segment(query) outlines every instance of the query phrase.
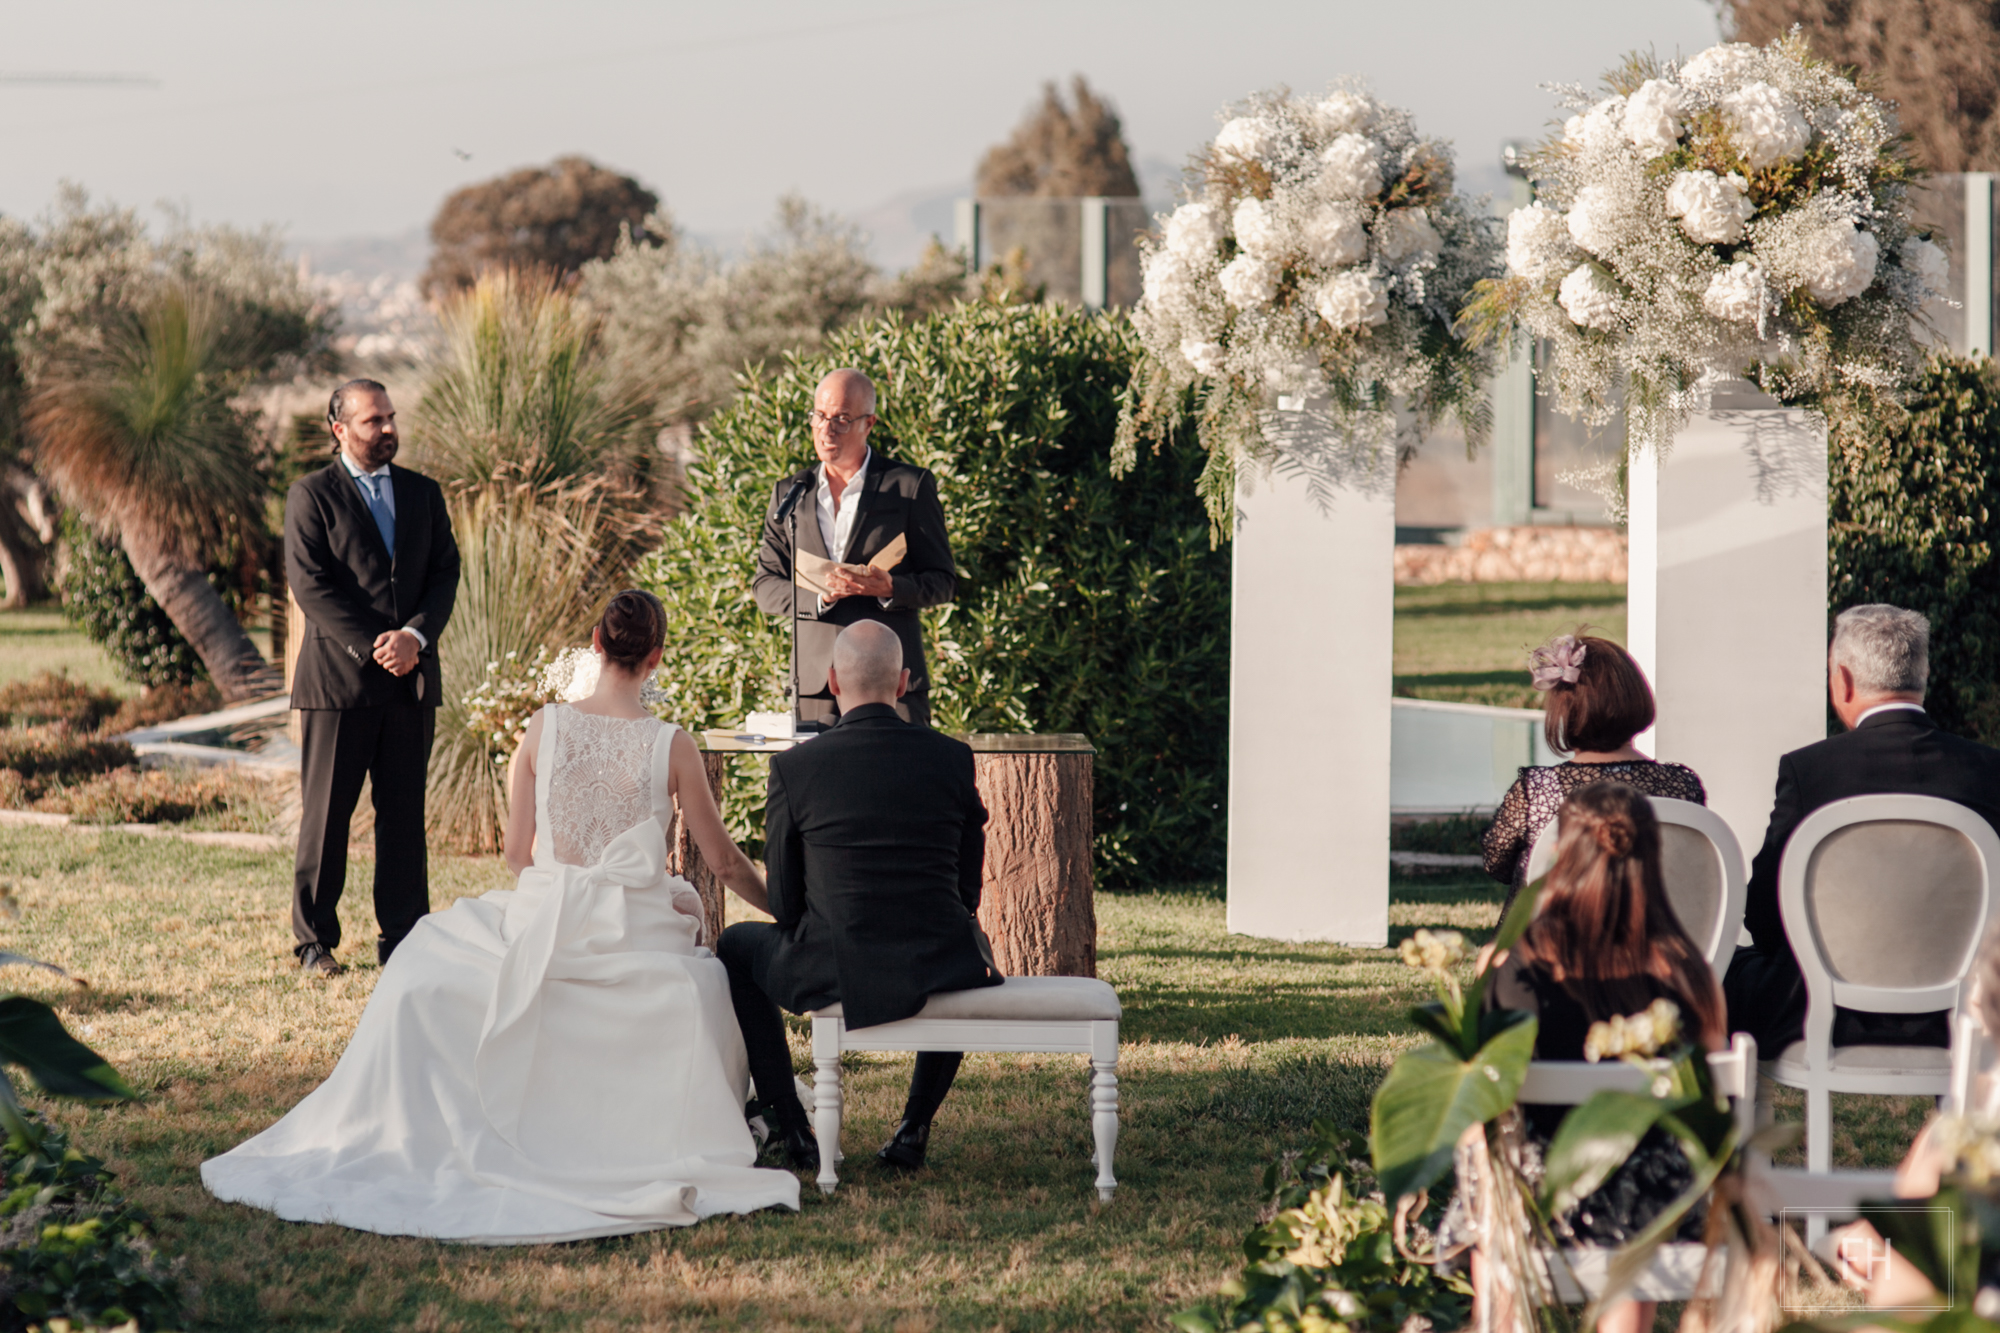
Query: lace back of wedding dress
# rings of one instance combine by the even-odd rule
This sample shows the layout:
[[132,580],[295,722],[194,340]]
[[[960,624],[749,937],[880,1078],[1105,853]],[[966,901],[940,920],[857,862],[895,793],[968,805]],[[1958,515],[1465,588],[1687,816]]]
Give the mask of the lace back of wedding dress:
[[545,716],[545,773],[538,774],[543,818],[537,845],[547,845],[555,861],[582,867],[594,866],[611,840],[658,812],[655,753],[664,724],[655,718],[623,719],[591,715],[563,705],[553,705]]

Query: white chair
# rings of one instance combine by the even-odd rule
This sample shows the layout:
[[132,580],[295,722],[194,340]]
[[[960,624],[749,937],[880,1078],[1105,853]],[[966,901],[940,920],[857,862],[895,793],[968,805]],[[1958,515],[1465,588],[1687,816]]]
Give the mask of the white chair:
[[[1522,1104],[1576,1105],[1600,1091],[1647,1092],[1653,1075],[1624,1062],[1532,1061],[1517,1099]],[[1664,1301],[1685,1300],[1718,1290],[1721,1273],[1711,1272],[1707,1291],[1697,1291],[1706,1247],[1695,1242],[1668,1242],[1660,1247],[1650,1266],[1627,1295],[1636,1300]],[[1707,1056],[1717,1091],[1730,1100],[1740,1139],[1746,1140],[1754,1127],[1755,1043],[1747,1034],[1737,1033],[1729,1050]],[[1549,1265],[1557,1296],[1566,1303],[1580,1303],[1596,1297],[1605,1287],[1614,1250],[1595,1246],[1563,1250],[1563,1263]]]
[[1102,1201],[1109,1202],[1116,1186],[1112,1165],[1118,1130],[1119,1000],[1111,985],[1097,979],[1073,977],[1009,977],[1001,985],[932,995],[919,1013],[908,1019],[849,1031],[840,1003],[813,1011],[814,1113],[821,1163],[817,1183],[825,1194],[836,1189],[844,1104],[840,1058],[845,1051],[927,1051],[1075,1053],[1088,1055],[1092,1070],[1089,1101],[1094,1145],[1095,1186]]
[[[1683,927],[1719,977],[1736,945],[1744,913],[1747,881],[1743,854],[1733,833],[1719,815],[1702,805],[1673,798],[1647,797],[1661,827],[1663,878],[1669,900]],[[1526,877],[1529,883],[1547,872],[1554,860],[1559,821],[1550,819],[1531,848]]]
[[1953,1091],[1953,1054],[1937,1048],[1874,1045],[1832,1046],[1835,1006],[1874,1013],[1918,1013],[1959,1008],[1963,984],[1988,920],[1995,872],[2000,869],[2000,837],[1971,809],[1939,798],[1910,795],[1870,795],[1830,803],[1803,819],[1785,847],[1780,866],[1779,902],[1786,935],[1804,976],[1808,1000],[1804,1036],[1762,1067],[1764,1078],[1805,1091],[1808,1171],[1820,1175],[1831,1170],[1830,1093],[1942,1096]]

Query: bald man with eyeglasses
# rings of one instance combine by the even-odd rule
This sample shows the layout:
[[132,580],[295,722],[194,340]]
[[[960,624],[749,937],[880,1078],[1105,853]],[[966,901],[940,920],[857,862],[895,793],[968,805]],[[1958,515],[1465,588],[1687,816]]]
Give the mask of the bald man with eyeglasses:
[[830,595],[797,592],[800,719],[828,727],[839,720],[839,703],[827,685],[834,643],[842,628],[863,620],[877,620],[896,632],[910,676],[908,691],[895,707],[904,720],[929,725],[929,682],[919,611],[952,602],[957,578],[935,479],[929,472],[870,448],[870,434],[877,423],[875,386],[861,371],[841,368],[828,374],[815,389],[809,424],[818,464],[777,481],[768,506],[754,587],[760,609],[780,619],[793,614],[793,527],[801,550],[849,565],[865,565],[900,536],[907,542],[902,560],[886,570],[870,568],[858,575],[835,569],[828,578]]

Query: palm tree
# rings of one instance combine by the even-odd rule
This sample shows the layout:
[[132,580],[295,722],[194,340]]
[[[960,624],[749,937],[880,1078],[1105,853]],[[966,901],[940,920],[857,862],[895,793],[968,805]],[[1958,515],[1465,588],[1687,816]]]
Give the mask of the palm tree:
[[25,423],[41,470],[87,522],[120,542],[142,583],[193,647],[225,700],[240,701],[282,690],[282,678],[265,660],[205,575],[209,557],[226,543],[256,530],[267,488],[254,464],[250,423],[229,401],[231,358],[227,330],[212,300],[193,286],[169,285],[139,312],[107,315],[97,345],[63,352],[52,361],[28,404]]

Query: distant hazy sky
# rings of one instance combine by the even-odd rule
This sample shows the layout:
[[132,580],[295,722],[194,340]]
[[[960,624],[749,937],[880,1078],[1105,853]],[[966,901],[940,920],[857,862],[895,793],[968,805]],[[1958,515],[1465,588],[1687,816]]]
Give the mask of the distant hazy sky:
[[[425,223],[448,190],[506,169],[578,151],[645,180],[690,229],[716,236],[760,226],[785,190],[857,216],[903,193],[964,187],[981,152],[1017,122],[1044,80],[1082,73],[1117,105],[1137,156],[1178,161],[1212,134],[1218,105],[1274,83],[1315,91],[1344,75],[1363,75],[1383,99],[1413,109],[1423,130],[1455,140],[1467,181],[1487,185],[1500,139],[1540,134],[1553,108],[1543,81],[1591,81],[1627,49],[1690,53],[1716,40],[1714,10],[1702,0],[939,0],[677,2],[673,0],[355,0],[310,5],[287,0],[89,0],[64,4],[11,2],[0,57],[0,213],[37,215],[65,178],[122,204],[177,203],[199,220],[278,225],[297,240],[389,235]],[[19,83],[18,76],[69,72],[149,75],[157,87]]]

